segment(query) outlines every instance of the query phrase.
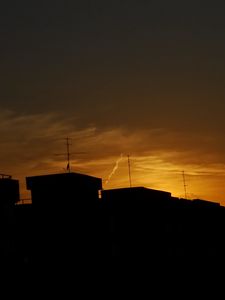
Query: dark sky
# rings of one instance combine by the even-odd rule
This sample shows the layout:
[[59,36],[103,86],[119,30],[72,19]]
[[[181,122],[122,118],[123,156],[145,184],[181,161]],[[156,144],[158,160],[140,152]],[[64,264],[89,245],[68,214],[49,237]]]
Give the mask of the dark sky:
[[[220,174],[219,179],[224,178],[223,168],[225,164],[225,139],[224,135],[225,121],[224,79],[225,75],[225,2],[221,0],[209,1],[190,0],[186,1],[151,0],[77,1],[24,1],[11,0],[2,2],[0,9],[0,31],[1,35],[0,60],[1,65],[0,72],[1,83],[0,94],[0,119],[2,142],[2,166],[13,172],[13,167],[5,163],[9,154],[9,147],[15,149],[12,154],[18,158],[18,164],[38,159],[46,159],[47,155],[42,153],[41,149],[50,150],[46,137],[60,137],[67,134],[79,136],[94,127],[93,135],[104,150],[99,154],[95,142],[91,143],[88,134],[88,140],[82,139],[84,146],[92,147],[95,157],[111,157],[113,162],[125,151],[133,151],[135,157],[157,157],[180,168],[191,170],[205,166],[212,176],[213,188],[215,188],[215,172]],[[39,152],[32,156],[33,145],[37,146],[36,136],[43,138]],[[225,195],[201,192],[204,197],[217,197],[225,200]],[[107,148],[110,131],[113,135],[114,141],[120,140],[120,147],[116,142]],[[222,189],[221,182],[217,189]]]

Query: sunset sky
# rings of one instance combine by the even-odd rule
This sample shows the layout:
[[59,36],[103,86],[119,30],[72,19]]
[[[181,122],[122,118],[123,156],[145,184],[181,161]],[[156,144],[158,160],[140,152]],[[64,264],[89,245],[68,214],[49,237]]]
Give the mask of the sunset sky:
[[0,173],[10,174],[21,182],[21,197],[28,197],[25,188],[25,176],[65,172],[66,164],[66,136],[71,137],[71,166],[73,171],[101,177],[105,189],[129,186],[127,154],[130,156],[132,186],[142,186],[171,192],[173,196],[185,197],[183,175],[184,170],[187,196],[191,199],[198,198],[219,202],[225,206],[225,4],[224,0],[175,0],[99,0],[49,1],[11,0],[2,2],[0,10],[0,30],[1,36],[0,59],[0,75],[1,79],[0,100]]

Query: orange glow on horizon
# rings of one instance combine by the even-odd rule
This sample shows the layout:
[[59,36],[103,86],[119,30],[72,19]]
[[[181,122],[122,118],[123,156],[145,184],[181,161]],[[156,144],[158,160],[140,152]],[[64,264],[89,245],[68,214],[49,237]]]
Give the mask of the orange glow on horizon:
[[2,117],[0,129],[5,140],[0,149],[1,153],[1,168],[3,173],[9,174],[20,181],[21,198],[30,197],[25,185],[25,176],[32,176],[66,172],[66,157],[53,155],[56,153],[65,153],[65,136],[73,137],[71,152],[84,151],[88,154],[81,156],[71,155],[71,171],[90,175],[102,178],[104,189],[130,187],[127,154],[130,153],[130,166],[132,186],[142,186],[166,191],[177,197],[184,197],[184,187],[182,174],[184,170],[186,179],[188,199],[199,198],[219,202],[225,206],[225,169],[223,148],[219,149],[215,148],[214,137],[203,137],[202,140],[194,133],[187,134],[162,128],[128,130],[123,128],[114,128],[98,129],[93,125],[79,130],[69,122],[58,120],[56,116],[46,114],[22,116],[5,113]]
[[[224,183],[225,175],[223,172],[222,166],[206,167],[195,165],[183,165],[164,161],[162,157],[158,156],[144,156],[140,157],[130,156],[130,166],[132,187],[139,186],[170,192],[174,197],[185,198],[185,194],[183,176],[182,172],[185,170],[184,175],[185,173],[186,194],[188,199],[193,199],[197,198],[221,203],[221,205],[225,205],[225,200],[223,196],[225,193]],[[80,162],[72,161],[71,165],[72,167],[71,171],[90,175],[102,178],[103,185],[103,189],[108,189],[128,187],[130,186],[128,163],[126,155],[120,156],[114,158],[112,157],[104,159],[92,160],[88,162]],[[25,187],[25,176],[41,175],[66,172],[65,162],[55,163],[52,162],[52,166],[47,170],[33,170],[33,174],[26,174],[21,180],[21,197],[26,198],[31,197]],[[220,187],[220,191],[218,188],[218,183]]]

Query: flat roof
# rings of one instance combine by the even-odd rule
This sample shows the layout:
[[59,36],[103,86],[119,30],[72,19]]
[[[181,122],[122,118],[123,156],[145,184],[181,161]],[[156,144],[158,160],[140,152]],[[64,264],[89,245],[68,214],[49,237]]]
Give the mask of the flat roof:
[[43,175],[31,176],[26,177],[26,180],[27,188],[30,189],[35,185],[49,184],[54,183],[58,183],[62,182],[63,183],[67,182],[69,183],[73,182],[74,183],[76,181],[80,183],[90,183],[98,185],[100,190],[102,187],[102,179],[100,178],[84,174],[72,172],[68,173],[47,174]]
[[149,192],[162,194],[166,195],[171,196],[171,193],[169,192],[148,188],[141,186],[136,186],[138,187],[133,187],[119,188],[103,190],[103,192],[110,193],[110,192],[114,193],[119,192],[117,193],[122,192],[122,193],[124,192],[126,193],[133,192],[131,193],[136,192]]

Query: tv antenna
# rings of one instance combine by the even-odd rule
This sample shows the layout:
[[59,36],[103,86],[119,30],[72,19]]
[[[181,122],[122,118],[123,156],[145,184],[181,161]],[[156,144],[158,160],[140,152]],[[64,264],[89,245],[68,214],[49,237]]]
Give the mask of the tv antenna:
[[187,188],[185,177],[184,171],[182,171],[183,182],[185,195],[185,199],[187,199],[187,195],[186,186]]
[[72,154],[84,154],[87,152],[75,152],[71,153],[70,151],[70,147],[72,144],[71,140],[73,139],[69,137],[67,137],[63,139],[67,140],[66,141],[66,153],[62,153],[56,154],[54,154],[58,156],[62,155],[66,155],[67,159],[67,164],[66,169],[69,174],[71,171],[71,169],[70,158]]
[[131,176],[130,163],[130,155],[127,155],[128,161],[128,170],[129,178],[130,188],[132,186],[131,181]]

